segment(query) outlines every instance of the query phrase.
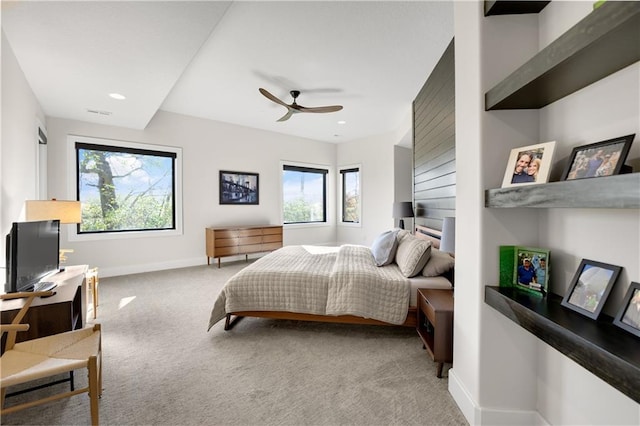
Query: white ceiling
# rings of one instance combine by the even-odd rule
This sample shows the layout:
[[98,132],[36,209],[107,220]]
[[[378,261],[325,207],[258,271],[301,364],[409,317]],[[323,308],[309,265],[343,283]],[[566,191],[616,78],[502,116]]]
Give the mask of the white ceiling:
[[[2,28],[28,80],[46,115],[138,129],[145,128],[156,112],[161,110],[329,142],[341,142],[398,130],[411,114],[411,104],[453,36],[453,5],[451,1],[286,1],[280,2],[250,1],[69,1],[65,2],[33,1],[13,2],[2,0]],[[300,90],[299,104],[305,106],[344,105],[343,111],[325,114],[296,114],[286,122],[276,122],[287,110],[260,95],[258,87],[263,87],[287,103],[291,103],[290,90]],[[107,96],[115,91],[128,98],[120,102]]]

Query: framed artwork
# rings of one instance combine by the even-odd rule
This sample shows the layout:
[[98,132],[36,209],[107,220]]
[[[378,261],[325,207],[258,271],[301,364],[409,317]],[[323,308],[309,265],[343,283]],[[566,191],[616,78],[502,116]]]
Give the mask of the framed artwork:
[[623,304],[614,319],[614,324],[633,334],[638,337],[640,337],[640,283],[632,281],[623,300]]
[[634,138],[635,134],[625,136],[621,137],[587,145],[580,146],[573,149],[568,163],[562,175],[562,180],[571,180],[596,177],[609,176],[619,174],[624,165],[627,156]]
[[514,186],[530,185],[544,183],[548,182],[556,141],[548,142],[512,149],[509,158],[503,179],[502,188]]
[[591,260],[583,259],[580,264],[573,278],[568,291],[561,302],[562,306],[566,307],[582,314],[592,319],[597,319],[614,284],[622,268],[617,266]]
[[514,246],[514,253],[513,286],[540,295],[545,296],[548,291],[550,260],[550,254],[549,250],[537,248]]
[[219,204],[240,204],[255,205],[259,204],[259,175],[256,173],[245,172],[225,171],[221,170],[219,173]]

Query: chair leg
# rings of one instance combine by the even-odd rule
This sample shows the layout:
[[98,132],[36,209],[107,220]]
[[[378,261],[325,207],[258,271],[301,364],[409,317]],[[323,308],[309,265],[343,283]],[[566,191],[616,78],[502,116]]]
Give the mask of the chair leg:
[[91,419],[92,425],[97,426],[99,423],[99,414],[98,397],[100,392],[99,389],[99,381],[97,359],[96,355],[89,358],[88,367],[89,390],[90,404]]

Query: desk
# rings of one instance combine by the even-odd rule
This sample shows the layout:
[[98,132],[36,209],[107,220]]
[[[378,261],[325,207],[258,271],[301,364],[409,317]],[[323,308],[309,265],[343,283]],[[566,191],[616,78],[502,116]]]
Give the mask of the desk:
[[[16,342],[42,337],[82,328],[86,317],[87,286],[85,276],[88,269],[87,265],[68,266],[64,271],[47,278],[47,281],[57,282],[57,287],[53,290],[56,294],[47,298],[35,298],[22,323],[30,323],[30,330],[18,333]],[[24,304],[24,299],[12,299],[8,300],[0,300],[1,316],[1,323],[6,324],[10,323]],[[2,339],[2,352],[4,352],[6,333]]]

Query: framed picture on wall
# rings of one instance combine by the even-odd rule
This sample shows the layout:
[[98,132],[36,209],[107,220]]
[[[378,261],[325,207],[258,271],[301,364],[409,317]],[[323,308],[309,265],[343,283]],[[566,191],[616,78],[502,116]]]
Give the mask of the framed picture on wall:
[[568,291],[562,300],[561,305],[580,313],[592,319],[597,319],[613,286],[621,271],[621,267],[591,260],[583,259],[580,264],[573,278]]
[[259,175],[256,173],[245,172],[225,171],[221,170],[219,173],[219,204],[238,204],[255,205],[259,204]]
[[600,142],[581,146],[574,148],[572,152],[568,163],[562,175],[562,180],[570,180],[597,177],[609,176],[619,174],[624,164],[634,138],[635,134],[629,135]]
[[632,281],[623,300],[623,304],[614,319],[614,324],[633,334],[638,337],[640,337],[640,283]]
[[503,179],[502,188],[516,186],[531,185],[543,183],[547,183],[550,171],[556,142],[554,141],[516,148],[511,151]]

